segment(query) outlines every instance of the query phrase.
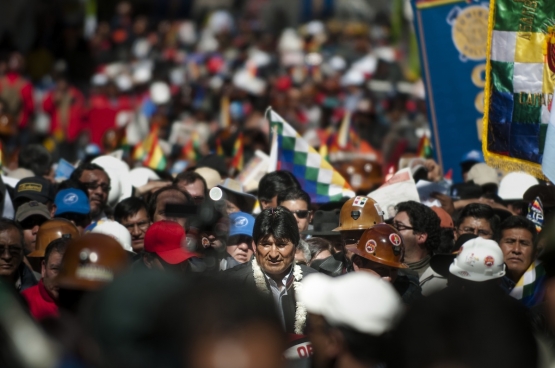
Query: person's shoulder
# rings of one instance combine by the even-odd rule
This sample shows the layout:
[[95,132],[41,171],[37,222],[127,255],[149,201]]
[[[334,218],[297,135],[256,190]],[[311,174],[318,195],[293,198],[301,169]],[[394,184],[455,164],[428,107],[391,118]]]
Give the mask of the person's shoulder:
[[21,291],[20,293],[24,298],[28,300],[33,298],[38,295],[39,295],[39,289],[38,284],[27,288],[26,289]]
[[251,274],[252,274],[252,267],[251,262],[247,262],[242,264],[241,264],[229,269],[222,271],[224,275],[228,275],[231,277],[240,277],[244,275]]
[[303,275],[313,274],[314,273],[318,273],[318,271],[310,267],[303,264],[300,265]]

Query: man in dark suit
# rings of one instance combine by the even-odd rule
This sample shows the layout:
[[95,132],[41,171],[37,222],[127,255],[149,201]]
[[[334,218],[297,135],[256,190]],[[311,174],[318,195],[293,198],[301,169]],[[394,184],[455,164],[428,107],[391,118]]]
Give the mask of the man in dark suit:
[[301,287],[301,279],[307,275],[317,272],[303,265],[295,265],[294,260],[296,248],[300,240],[296,219],[290,211],[283,207],[265,209],[256,219],[253,230],[254,256],[253,260],[226,271],[227,275],[241,283],[255,286],[261,291],[272,296],[277,305],[282,324],[287,333],[300,335],[304,332],[306,317],[306,309],[302,305],[297,303],[296,294]]

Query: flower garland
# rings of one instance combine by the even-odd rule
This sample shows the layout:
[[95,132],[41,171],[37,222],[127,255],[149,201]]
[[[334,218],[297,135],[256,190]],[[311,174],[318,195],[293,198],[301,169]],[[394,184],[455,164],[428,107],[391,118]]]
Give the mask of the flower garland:
[[[257,289],[267,294],[271,293],[266,283],[264,274],[263,273],[255,258],[253,258],[252,262],[253,274],[255,282]],[[307,311],[305,306],[301,303],[297,301],[296,303],[295,324],[294,326],[296,334],[303,334],[303,330],[306,322]],[[301,290],[302,286],[301,281],[303,277],[301,266],[294,264],[293,274],[294,278],[293,286],[296,294]]]

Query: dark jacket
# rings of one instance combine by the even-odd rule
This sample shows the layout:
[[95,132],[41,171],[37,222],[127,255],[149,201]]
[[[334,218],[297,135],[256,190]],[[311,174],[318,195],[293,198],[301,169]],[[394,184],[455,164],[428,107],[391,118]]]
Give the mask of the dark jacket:
[[320,264],[317,271],[333,277],[339,276],[348,272],[353,272],[352,264],[346,260],[343,252],[338,252],[327,258]]
[[[283,312],[285,323],[285,329],[287,333],[295,334],[295,328],[296,299],[293,284],[287,288],[287,295],[282,298],[282,305],[278,306]],[[251,287],[257,287],[254,278],[252,266],[252,262],[248,262],[222,272],[223,276],[234,279],[239,283],[243,285],[247,285]],[[312,273],[316,273],[316,271],[304,265],[300,265],[303,274],[303,278]],[[265,279],[267,288],[270,293],[270,287],[265,277]]]

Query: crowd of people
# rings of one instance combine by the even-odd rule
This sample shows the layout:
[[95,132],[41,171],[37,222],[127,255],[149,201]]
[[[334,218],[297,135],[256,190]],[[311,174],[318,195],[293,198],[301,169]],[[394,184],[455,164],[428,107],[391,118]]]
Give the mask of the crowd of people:
[[[122,1],[111,21],[99,23],[86,40],[69,26],[64,45],[55,50],[69,62],[55,62],[31,83],[25,73],[36,60],[10,52],[0,59],[0,131],[3,171],[0,181],[0,359],[1,367],[168,368],[353,367],[554,367],[555,358],[555,186],[522,172],[503,173],[487,165],[479,151],[468,152],[455,170],[464,180],[456,183],[433,159],[416,157],[418,143],[427,130],[423,93],[407,62],[407,48],[393,45],[394,27],[387,14],[377,14],[371,24],[338,21],[311,21],[299,27],[276,30],[261,23],[254,6],[238,13],[214,11],[203,20],[153,21],[152,17],[134,14],[131,4]],[[347,180],[356,194],[334,202],[317,203],[293,172],[278,170],[265,173],[260,179],[241,182],[241,168],[232,164],[235,144],[241,133],[245,162],[270,148],[264,111],[269,104],[315,148],[328,144],[346,115],[351,117],[354,145],[343,145],[350,158],[331,163]],[[442,188],[425,199],[400,201],[384,209],[369,193],[404,167],[414,179]],[[167,165],[151,167],[133,151],[155,133]],[[86,59],[74,58],[80,46],[85,48]]]

